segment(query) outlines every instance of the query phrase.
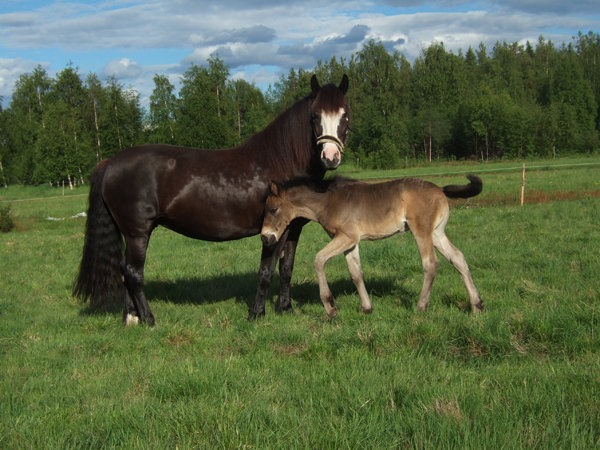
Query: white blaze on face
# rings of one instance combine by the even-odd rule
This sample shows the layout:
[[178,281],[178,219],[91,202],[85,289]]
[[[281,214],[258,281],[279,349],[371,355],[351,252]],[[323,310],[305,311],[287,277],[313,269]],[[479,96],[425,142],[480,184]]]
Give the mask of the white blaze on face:
[[[322,135],[334,136],[339,138],[337,134],[340,122],[345,112],[343,107],[336,112],[332,113],[326,113],[322,114],[321,119]],[[326,142],[323,147],[321,157],[330,161],[332,161],[336,159],[341,160],[340,148],[334,143],[330,142]]]

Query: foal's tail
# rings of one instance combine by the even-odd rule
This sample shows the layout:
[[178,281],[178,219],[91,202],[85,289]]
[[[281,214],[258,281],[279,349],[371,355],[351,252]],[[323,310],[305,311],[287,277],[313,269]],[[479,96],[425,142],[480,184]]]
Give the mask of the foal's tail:
[[482,191],[482,182],[480,178],[474,175],[469,174],[465,176],[470,180],[470,183],[466,185],[447,185],[442,188],[445,195],[449,198],[468,198],[476,196]]
[[102,186],[107,163],[101,162],[95,169],[91,177],[91,181],[83,254],[78,275],[73,286],[73,295],[84,301],[89,300],[91,305],[95,307],[103,307],[115,304],[117,300],[122,302],[125,294],[120,267],[122,259],[122,236],[102,197]]

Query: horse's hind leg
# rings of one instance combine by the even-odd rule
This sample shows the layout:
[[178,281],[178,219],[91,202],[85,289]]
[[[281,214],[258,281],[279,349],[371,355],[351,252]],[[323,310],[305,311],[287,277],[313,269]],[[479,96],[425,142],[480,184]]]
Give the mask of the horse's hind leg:
[[127,291],[125,302],[124,319],[126,324],[135,324],[139,320],[147,323],[152,327],[155,323],[155,319],[151,311],[143,290],[144,282],[144,267],[149,237],[126,237],[125,260],[122,269],[125,284]]
[[455,268],[460,274],[467,290],[470,300],[471,308],[474,313],[478,313],[483,310],[483,303],[475,286],[465,258],[462,252],[453,245],[446,236],[442,227],[434,232],[434,245],[440,252]]
[[360,298],[362,310],[365,313],[372,313],[372,305],[367,291],[365,286],[364,281],[359,252],[358,243],[354,248],[346,252],[346,259],[348,267],[353,283],[354,283]]

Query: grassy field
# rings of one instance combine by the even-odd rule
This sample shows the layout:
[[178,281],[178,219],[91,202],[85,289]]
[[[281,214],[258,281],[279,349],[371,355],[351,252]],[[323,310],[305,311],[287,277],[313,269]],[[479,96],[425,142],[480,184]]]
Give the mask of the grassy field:
[[465,255],[487,309],[478,317],[468,314],[468,300],[459,275],[442,260],[427,313],[414,310],[423,276],[413,237],[406,235],[361,245],[365,281],[373,301],[374,313],[364,316],[342,257],[332,260],[326,269],[338,304],[338,318],[330,320],[325,317],[311,263],[315,254],[328,240],[323,230],[311,223],[301,238],[293,281],[294,313],[278,315],[274,312],[277,286],[273,287],[265,318],[255,322],[245,320],[256,289],[260,242],[258,237],[227,243],[210,243],[191,240],[159,228],[150,243],[145,286],[158,326],[122,327],[120,312],[94,312],[70,297],[71,285],[79,263],[85,218],[71,218],[86,209],[86,189],[66,193],[48,188],[9,187],[0,191],[0,202],[10,202],[17,229],[0,237],[0,448],[313,448],[600,448],[600,158],[549,161],[527,161],[526,206],[520,207],[521,163],[437,164],[384,173],[343,170],[347,175],[368,178],[420,175],[439,184],[462,183],[464,172],[478,173],[485,183],[480,197],[454,203],[446,233]]

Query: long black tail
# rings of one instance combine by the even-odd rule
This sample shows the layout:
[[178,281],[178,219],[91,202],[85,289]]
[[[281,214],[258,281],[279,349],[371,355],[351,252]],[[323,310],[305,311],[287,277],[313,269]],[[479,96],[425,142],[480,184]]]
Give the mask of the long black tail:
[[102,185],[106,167],[106,163],[100,163],[92,173],[83,254],[78,275],[75,281],[72,294],[84,301],[89,300],[91,305],[95,307],[115,306],[118,301],[121,305],[125,294],[121,271],[122,251],[123,246],[121,234],[102,197]]
[[470,183],[466,185],[447,185],[442,188],[445,195],[449,198],[468,198],[476,196],[482,191],[482,182],[480,178],[474,175],[470,174],[466,176],[470,181]]

